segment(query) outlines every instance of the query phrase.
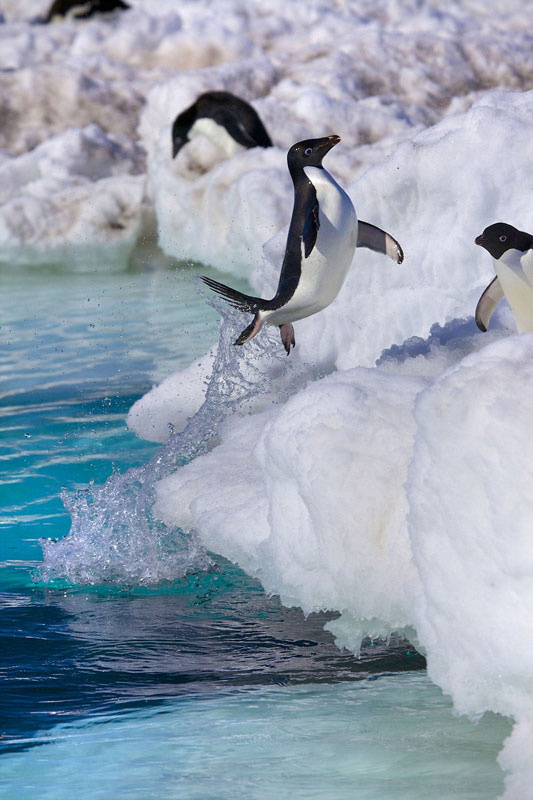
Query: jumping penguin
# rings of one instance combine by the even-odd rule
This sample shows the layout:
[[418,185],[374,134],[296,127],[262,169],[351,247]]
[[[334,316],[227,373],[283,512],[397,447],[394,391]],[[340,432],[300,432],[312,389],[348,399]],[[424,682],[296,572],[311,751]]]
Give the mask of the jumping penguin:
[[475,315],[476,324],[483,333],[487,330],[491,315],[501,299],[505,296],[513,312],[517,326],[518,332],[533,331],[533,236],[528,233],[518,230],[511,225],[501,222],[490,225],[475,239],[475,243],[485,248],[493,258],[496,276],[485,290],[477,304]]
[[293,322],[319,312],[330,304],[340,291],[352,261],[356,247],[364,247],[386,254],[398,263],[403,262],[403,252],[398,242],[391,236],[373,225],[357,220],[356,212],[349,197],[322,165],[323,158],[340,140],[339,136],[334,135],[323,138],[307,140],[294,144],[288,152],[287,158],[289,171],[294,185],[294,205],[278,287],[275,296],[270,300],[249,296],[202,275],[204,282],[237,309],[254,314],[252,323],[242,331],[234,344],[241,345],[255,337],[264,324],[279,326],[283,344],[288,356],[295,343]]
[[263,147],[272,147],[272,142],[256,111],[248,103],[228,92],[220,91],[210,91],[199,96],[196,102],[177,116],[172,127],[172,154],[174,159],[183,146],[195,135],[203,134],[226,152],[230,157],[244,148]]

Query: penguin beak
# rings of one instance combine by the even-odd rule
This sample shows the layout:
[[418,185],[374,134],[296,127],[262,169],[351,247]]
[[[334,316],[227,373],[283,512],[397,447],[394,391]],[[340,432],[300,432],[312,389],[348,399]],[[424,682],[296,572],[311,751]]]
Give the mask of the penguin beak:
[[318,146],[322,152],[323,150],[322,157],[333,147],[341,141],[340,136],[336,135],[333,135],[326,137],[322,140]]
[[484,239],[483,234],[482,234],[475,238],[475,244],[480,246],[484,246]]

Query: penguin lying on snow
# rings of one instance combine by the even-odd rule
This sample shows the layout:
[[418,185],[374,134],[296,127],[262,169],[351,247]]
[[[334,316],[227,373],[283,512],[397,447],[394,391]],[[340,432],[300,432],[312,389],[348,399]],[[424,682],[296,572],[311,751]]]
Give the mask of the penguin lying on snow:
[[75,12],[73,15],[75,19],[81,19],[88,18],[97,13],[110,13],[119,10],[125,10],[131,8],[128,4],[122,0],[54,0],[46,16],[43,21],[49,24],[55,16],[65,17],[71,11]]
[[350,198],[322,165],[322,158],[341,140],[337,135],[295,143],[288,152],[288,166],[294,185],[294,205],[278,287],[275,296],[270,300],[249,296],[202,275],[203,282],[238,309],[255,315],[250,325],[242,331],[234,344],[241,345],[257,335],[263,324],[278,325],[287,355],[295,344],[293,322],[319,312],[330,304],[340,291],[353,258],[355,247],[366,247],[389,256],[399,264],[403,261],[403,250],[393,237],[372,225],[358,220]]
[[272,147],[272,142],[264,126],[256,112],[248,103],[228,92],[220,91],[210,91],[199,96],[194,104],[178,115],[172,126],[172,154],[174,158],[183,146],[194,136],[202,134],[219,146],[230,156],[235,154],[244,148],[261,147]]
[[496,223],[486,228],[481,235],[475,239],[475,243],[485,248],[493,258],[496,276],[483,293],[477,305],[475,316],[476,324],[483,332],[487,330],[490,318],[500,300],[505,296],[513,312],[517,326],[518,332],[533,331],[533,236],[528,233],[521,231],[506,223]]

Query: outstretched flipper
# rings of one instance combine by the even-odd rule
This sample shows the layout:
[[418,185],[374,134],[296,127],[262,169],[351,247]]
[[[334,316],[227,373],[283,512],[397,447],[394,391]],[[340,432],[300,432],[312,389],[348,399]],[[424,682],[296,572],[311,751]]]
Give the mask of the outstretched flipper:
[[404,257],[403,251],[400,245],[391,235],[371,224],[359,220],[358,225],[358,236],[357,247],[364,247],[377,252],[383,253],[395,261],[399,264],[403,263]]
[[487,287],[481,296],[476,307],[475,316],[476,326],[483,332],[487,331],[490,319],[500,300],[505,296],[498,277],[495,277]]
[[285,350],[288,356],[290,354],[291,346],[294,347],[295,345],[295,338],[293,325],[290,323],[286,323],[279,326],[282,341]]

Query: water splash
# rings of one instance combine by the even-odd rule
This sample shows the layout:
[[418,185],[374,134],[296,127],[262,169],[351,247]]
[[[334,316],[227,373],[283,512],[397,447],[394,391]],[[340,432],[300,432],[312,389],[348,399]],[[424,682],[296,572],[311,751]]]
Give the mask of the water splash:
[[59,541],[41,540],[44,559],[38,575],[39,582],[51,583],[59,581],[79,585],[112,584],[141,586],[176,580],[192,572],[207,570],[213,566],[213,562],[195,535],[185,533],[177,528],[170,528],[154,518],[151,510],[155,499],[155,483],[210,448],[222,420],[239,407],[269,390],[271,374],[291,370],[277,338],[275,345],[271,334],[265,333],[257,337],[244,348],[232,346],[243,324],[243,316],[215,299],[206,299],[221,315],[217,351],[204,402],[183,431],[172,434],[169,442],[158,451],[147,464],[122,473],[114,472],[103,486],[90,486],[74,493],[64,493],[62,499],[71,516],[71,529],[67,537]]

